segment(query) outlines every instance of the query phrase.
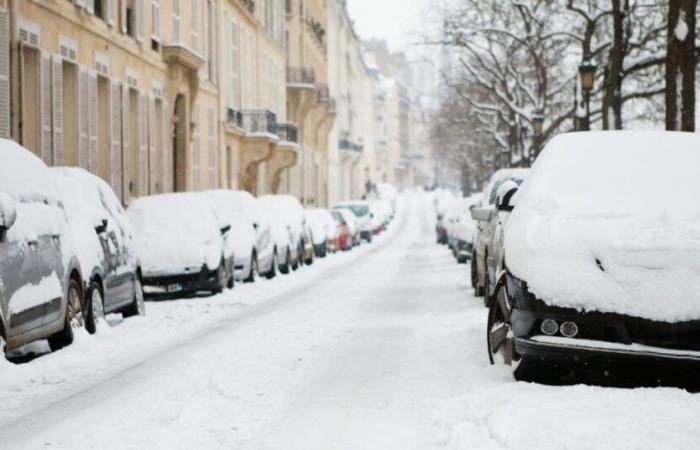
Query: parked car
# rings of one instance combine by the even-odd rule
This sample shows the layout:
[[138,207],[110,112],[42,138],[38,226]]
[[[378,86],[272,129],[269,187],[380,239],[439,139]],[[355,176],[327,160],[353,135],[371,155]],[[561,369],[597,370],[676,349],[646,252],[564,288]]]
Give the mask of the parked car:
[[[292,238],[290,230],[285,220],[273,211],[266,207],[256,198],[256,202],[270,227],[270,235],[275,248],[273,261],[277,272],[283,274],[287,274],[291,271],[293,258],[298,254],[298,250],[292,250],[295,248],[292,242]],[[269,274],[266,278],[273,278]]]
[[335,210],[330,212],[338,224],[339,228],[338,237],[338,249],[344,251],[350,250],[354,245],[356,230],[353,219],[349,211],[341,210]]
[[504,262],[497,279],[495,299],[489,312],[487,349],[492,362],[497,356],[511,366],[517,379],[539,380],[585,370],[588,377],[596,373],[611,377],[620,364],[638,374],[660,365],[665,375],[688,373],[700,363],[700,304],[697,300],[700,287],[700,212],[697,195],[700,190],[700,136],[688,133],[617,131],[562,134],[551,141],[538,158],[522,188],[501,194],[498,208],[504,212],[514,208],[504,228]]
[[294,271],[303,263],[305,254],[306,244],[306,232],[304,220],[303,208],[299,200],[290,195],[268,195],[257,198],[257,200],[260,204],[268,213],[269,220],[279,220],[283,222],[288,231],[290,241],[288,255],[288,264]]
[[453,198],[452,192],[441,190],[437,190],[435,193],[434,203],[436,216],[436,223],[435,227],[436,237],[436,242],[439,244],[448,245],[448,237],[445,219],[445,215]]
[[509,180],[519,185],[527,176],[529,169],[502,169],[495,172],[492,176],[484,191],[484,195],[479,205],[471,209],[472,218],[477,222],[477,228],[474,240],[474,248],[471,261],[471,275],[472,285],[477,296],[484,296],[484,300],[487,306],[493,292],[497,251],[494,247],[494,241],[495,231],[501,218],[495,207],[496,197],[501,184]]
[[306,221],[311,231],[313,241],[315,256],[320,257],[325,257],[327,253],[334,250],[337,245],[337,239],[338,227],[330,212],[326,209],[308,209],[304,211]]
[[84,324],[84,284],[80,265],[75,254],[75,243],[66,234],[69,226],[58,187],[48,168],[38,157],[12,141],[0,140],[0,336],[4,342],[4,352],[9,352],[25,344],[41,339],[47,339],[51,349],[56,350],[72,343],[74,336],[74,327]]
[[312,265],[314,261],[315,257],[315,253],[314,236],[311,228],[309,223],[304,220],[304,233],[302,237],[303,248],[302,255],[302,259],[300,264]]
[[[255,240],[252,254],[249,259],[251,262],[249,266],[243,265],[242,274],[236,274],[237,279],[241,278],[248,282],[252,282],[258,274],[273,279],[279,270],[280,252],[272,236],[272,227],[260,205],[252,195],[246,191],[228,191],[227,199],[232,210],[232,214],[251,224],[254,231]],[[285,241],[285,248],[289,244]]]
[[143,275],[142,281],[144,293],[147,298],[170,298],[174,296],[190,296],[202,291],[220,293],[226,287],[232,288],[234,281],[234,257],[228,236],[232,226],[218,218],[207,196],[201,193],[175,193],[144,197],[134,200],[127,210],[128,216],[135,230],[135,244],[138,257],[141,262]]
[[377,235],[385,230],[390,220],[391,213],[391,205],[382,200],[369,200],[368,204],[370,208],[371,215],[372,231],[373,235]]
[[360,238],[365,240],[371,243],[373,234],[372,229],[372,220],[373,216],[371,212],[367,201],[352,201],[341,203],[335,206],[334,209],[342,209],[347,210],[354,214],[360,234]]
[[86,294],[84,304],[84,317],[86,329],[91,333],[96,333],[99,322],[103,321],[106,313],[121,313],[126,317],[137,315],[145,315],[145,309],[141,281],[141,270],[133,244],[133,231],[125,212],[110,186],[98,177],[80,168],[50,168],[59,190],[70,225],[67,231],[71,236],[72,240],[81,244],[75,246],[77,258],[84,276],[83,290]]
[[448,242],[451,250],[458,263],[465,263],[471,259],[473,251],[473,240],[476,229],[476,224],[471,215],[471,209],[481,201],[482,194],[478,193],[466,198],[455,198],[453,202],[445,216],[445,220],[447,225]]

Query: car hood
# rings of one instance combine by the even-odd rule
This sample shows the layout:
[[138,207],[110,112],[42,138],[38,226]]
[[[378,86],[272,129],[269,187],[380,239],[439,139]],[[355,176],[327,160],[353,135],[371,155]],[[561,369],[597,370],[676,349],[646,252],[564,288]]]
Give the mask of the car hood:
[[681,217],[664,214],[637,216],[607,215],[591,217],[542,214],[535,208],[516,208],[506,224],[504,232],[506,265],[513,275],[527,282],[530,291],[547,304],[584,310],[616,313],[660,321],[674,322],[700,319],[700,213],[692,213]]
[[152,234],[139,236],[135,241],[138,256],[144,273],[168,273],[177,272],[187,268],[199,268],[206,264],[209,269],[218,268],[223,249],[221,239],[217,236],[213,235],[209,237],[180,236],[180,238],[165,235]]

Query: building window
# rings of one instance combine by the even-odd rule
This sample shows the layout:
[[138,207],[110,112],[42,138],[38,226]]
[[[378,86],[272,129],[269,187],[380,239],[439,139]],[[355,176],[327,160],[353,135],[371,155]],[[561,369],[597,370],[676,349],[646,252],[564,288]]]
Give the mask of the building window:
[[180,5],[179,0],[172,0],[172,18],[173,22],[172,29],[172,38],[174,43],[180,43]]
[[228,38],[229,46],[229,75],[228,98],[228,106],[235,108],[238,104],[237,99],[238,71],[238,28],[235,21],[231,20],[229,24],[229,34]]
[[198,51],[198,39],[199,35],[198,30],[198,0],[191,0],[191,12],[190,16],[191,22],[191,49],[196,52]]
[[160,0],[151,0],[150,6],[151,16],[151,45],[153,50],[158,51],[159,47],[160,39]]
[[209,188],[213,189],[217,187],[216,184],[216,138],[215,131],[216,133],[215,112],[213,107],[209,107],[207,111],[208,131],[208,182]]

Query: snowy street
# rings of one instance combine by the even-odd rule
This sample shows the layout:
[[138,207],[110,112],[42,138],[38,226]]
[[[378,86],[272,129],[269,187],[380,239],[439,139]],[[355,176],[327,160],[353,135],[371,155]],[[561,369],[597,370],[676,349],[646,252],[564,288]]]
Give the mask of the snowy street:
[[334,449],[525,448],[556,449],[583,448],[695,448],[700,437],[700,398],[677,389],[610,389],[584,386],[554,387],[514,382],[506,366],[490,366],[485,348],[486,308],[472,294],[466,265],[457,265],[446,248],[435,244],[433,214],[428,196],[418,193],[404,198],[401,212],[388,231],[374,243],[353,252],[326,258],[292,276],[252,285],[237,285],[234,290],[215,297],[147,304],[147,317],[127,320],[90,337],[81,335],[75,345],[19,366],[3,362],[0,392],[0,448],[15,449],[141,448]]

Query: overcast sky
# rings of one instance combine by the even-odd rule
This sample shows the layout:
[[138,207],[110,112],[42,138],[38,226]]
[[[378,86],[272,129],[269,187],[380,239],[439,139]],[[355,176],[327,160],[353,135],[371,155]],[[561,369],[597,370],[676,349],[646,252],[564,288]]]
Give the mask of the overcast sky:
[[423,20],[431,0],[348,0],[348,9],[350,17],[355,23],[356,30],[362,39],[381,38],[386,39],[393,50],[403,49],[421,40],[418,33],[424,25]]

